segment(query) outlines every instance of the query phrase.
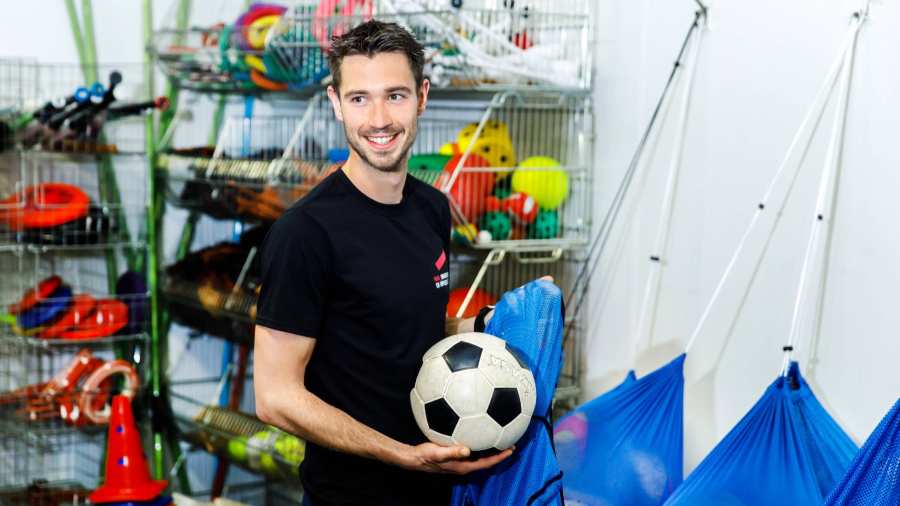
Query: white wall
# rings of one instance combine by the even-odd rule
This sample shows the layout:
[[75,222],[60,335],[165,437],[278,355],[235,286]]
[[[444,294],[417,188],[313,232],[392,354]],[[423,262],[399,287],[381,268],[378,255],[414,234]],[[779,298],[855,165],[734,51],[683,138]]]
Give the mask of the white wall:
[[[616,233],[603,263],[608,268],[593,282],[585,385],[590,398],[620,381],[624,371],[636,364],[640,375],[673,358],[682,349],[715,285],[839,47],[858,1],[758,1],[718,0],[711,4],[711,29],[705,33],[694,90],[655,331],[650,348],[633,356],[634,337],[657,221],[676,117],[674,107],[643,172],[647,175],[642,200],[630,204],[629,234]],[[871,17],[860,32],[846,127],[844,153],[817,361],[810,361],[810,331],[803,334],[796,356],[819,398],[858,443],[864,440],[900,393],[900,342],[895,338],[900,318],[895,298],[900,272],[894,260],[900,244],[891,219],[900,213],[900,200],[895,199],[900,158],[896,140],[900,125],[900,6],[895,2],[872,2]],[[790,324],[791,312],[830,125],[825,120],[814,142],[770,250],[730,338],[728,329],[750,272],[750,262],[742,262],[686,363],[686,470],[690,470],[744,414],[778,373]],[[598,176],[597,223],[601,218],[649,118],[695,10],[692,0],[611,0],[600,3],[597,27],[596,103]],[[763,236],[752,235],[750,252],[759,250]]]

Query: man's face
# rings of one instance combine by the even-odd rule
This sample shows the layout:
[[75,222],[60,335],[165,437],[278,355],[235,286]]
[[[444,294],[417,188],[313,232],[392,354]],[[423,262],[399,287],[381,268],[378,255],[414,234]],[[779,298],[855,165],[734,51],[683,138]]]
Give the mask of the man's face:
[[429,84],[427,80],[423,82],[417,95],[415,80],[407,58],[402,52],[376,53],[372,58],[362,55],[345,56],[341,64],[341,81],[339,91],[329,86],[328,93],[338,120],[343,122],[346,136],[351,149],[366,163],[373,168],[386,172],[394,172],[402,169],[417,132],[417,117],[424,111]]

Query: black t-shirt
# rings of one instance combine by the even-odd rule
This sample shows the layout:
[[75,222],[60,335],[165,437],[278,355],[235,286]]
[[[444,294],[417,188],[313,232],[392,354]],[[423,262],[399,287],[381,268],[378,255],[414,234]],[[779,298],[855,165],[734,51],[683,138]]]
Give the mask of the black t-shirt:
[[[444,336],[445,314],[448,297],[450,218],[447,198],[439,191],[407,175],[400,204],[383,204],[371,199],[357,189],[342,170],[338,170],[290,208],[272,225],[262,249],[262,281],[257,324],[317,339],[305,378],[307,389],[360,422],[402,443],[417,444],[427,441],[413,419],[409,396],[425,351]],[[412,472],[369,459],[342,453],[309,443],[300,476],[306,492],[325,504],[369,505],[448,504],[451,483],[445,475]]]

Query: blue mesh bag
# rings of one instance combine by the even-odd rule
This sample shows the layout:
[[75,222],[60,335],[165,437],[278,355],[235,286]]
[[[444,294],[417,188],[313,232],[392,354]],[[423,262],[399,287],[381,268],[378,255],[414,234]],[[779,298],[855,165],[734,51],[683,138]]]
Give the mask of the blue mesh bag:
[[774,504],[807,505],[821,505],[825,501],[823,492],[831,489],[852,458],[854,445],[819,403],[801,376],[796,363],[791,363],[787,376],[779,376],[751,409],[686,479],[665,504],[670,505],[713,506],[750,506]]
[[462,483],[454,487],[451,505],[456,506],[495,506],[561,505],[561,475],[552,444],[547,416],[562,364],[563,302],[560,289],[550,281],[539,280],[503,294],[485,331],[506,340],[510,346],[521,352],[533,373],[537,388],[534,418],[525,434],[517,443],[514,454],[493,468],[467,475]]
[[898,400],[867,440],[850,465],[848,471],[826,500],[827,506],[900,506],[900,400]]
[[618,387],[580,406],[558,421],[554,429],[557,452],[562,470],[566,504],[597,506],[637,506],[662,504],[681,482],[683,475],[683,364],[686,357],[682,354],[666,365],[639,379],[631,372]]

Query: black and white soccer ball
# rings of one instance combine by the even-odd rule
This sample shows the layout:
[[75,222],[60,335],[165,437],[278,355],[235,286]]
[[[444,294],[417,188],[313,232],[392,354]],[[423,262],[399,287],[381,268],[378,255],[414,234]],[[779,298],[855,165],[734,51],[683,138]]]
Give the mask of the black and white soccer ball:
[[410,396],[413,413],[417,424],[429,440],[440,445],[463,445],[474,451],[508,449],[526,432],[532,416],[536,400],[536,386],[532,372],[521,358],[504,340],[488,334],[473,332],[448,337],[435,344],[423,355],[423,362]]

